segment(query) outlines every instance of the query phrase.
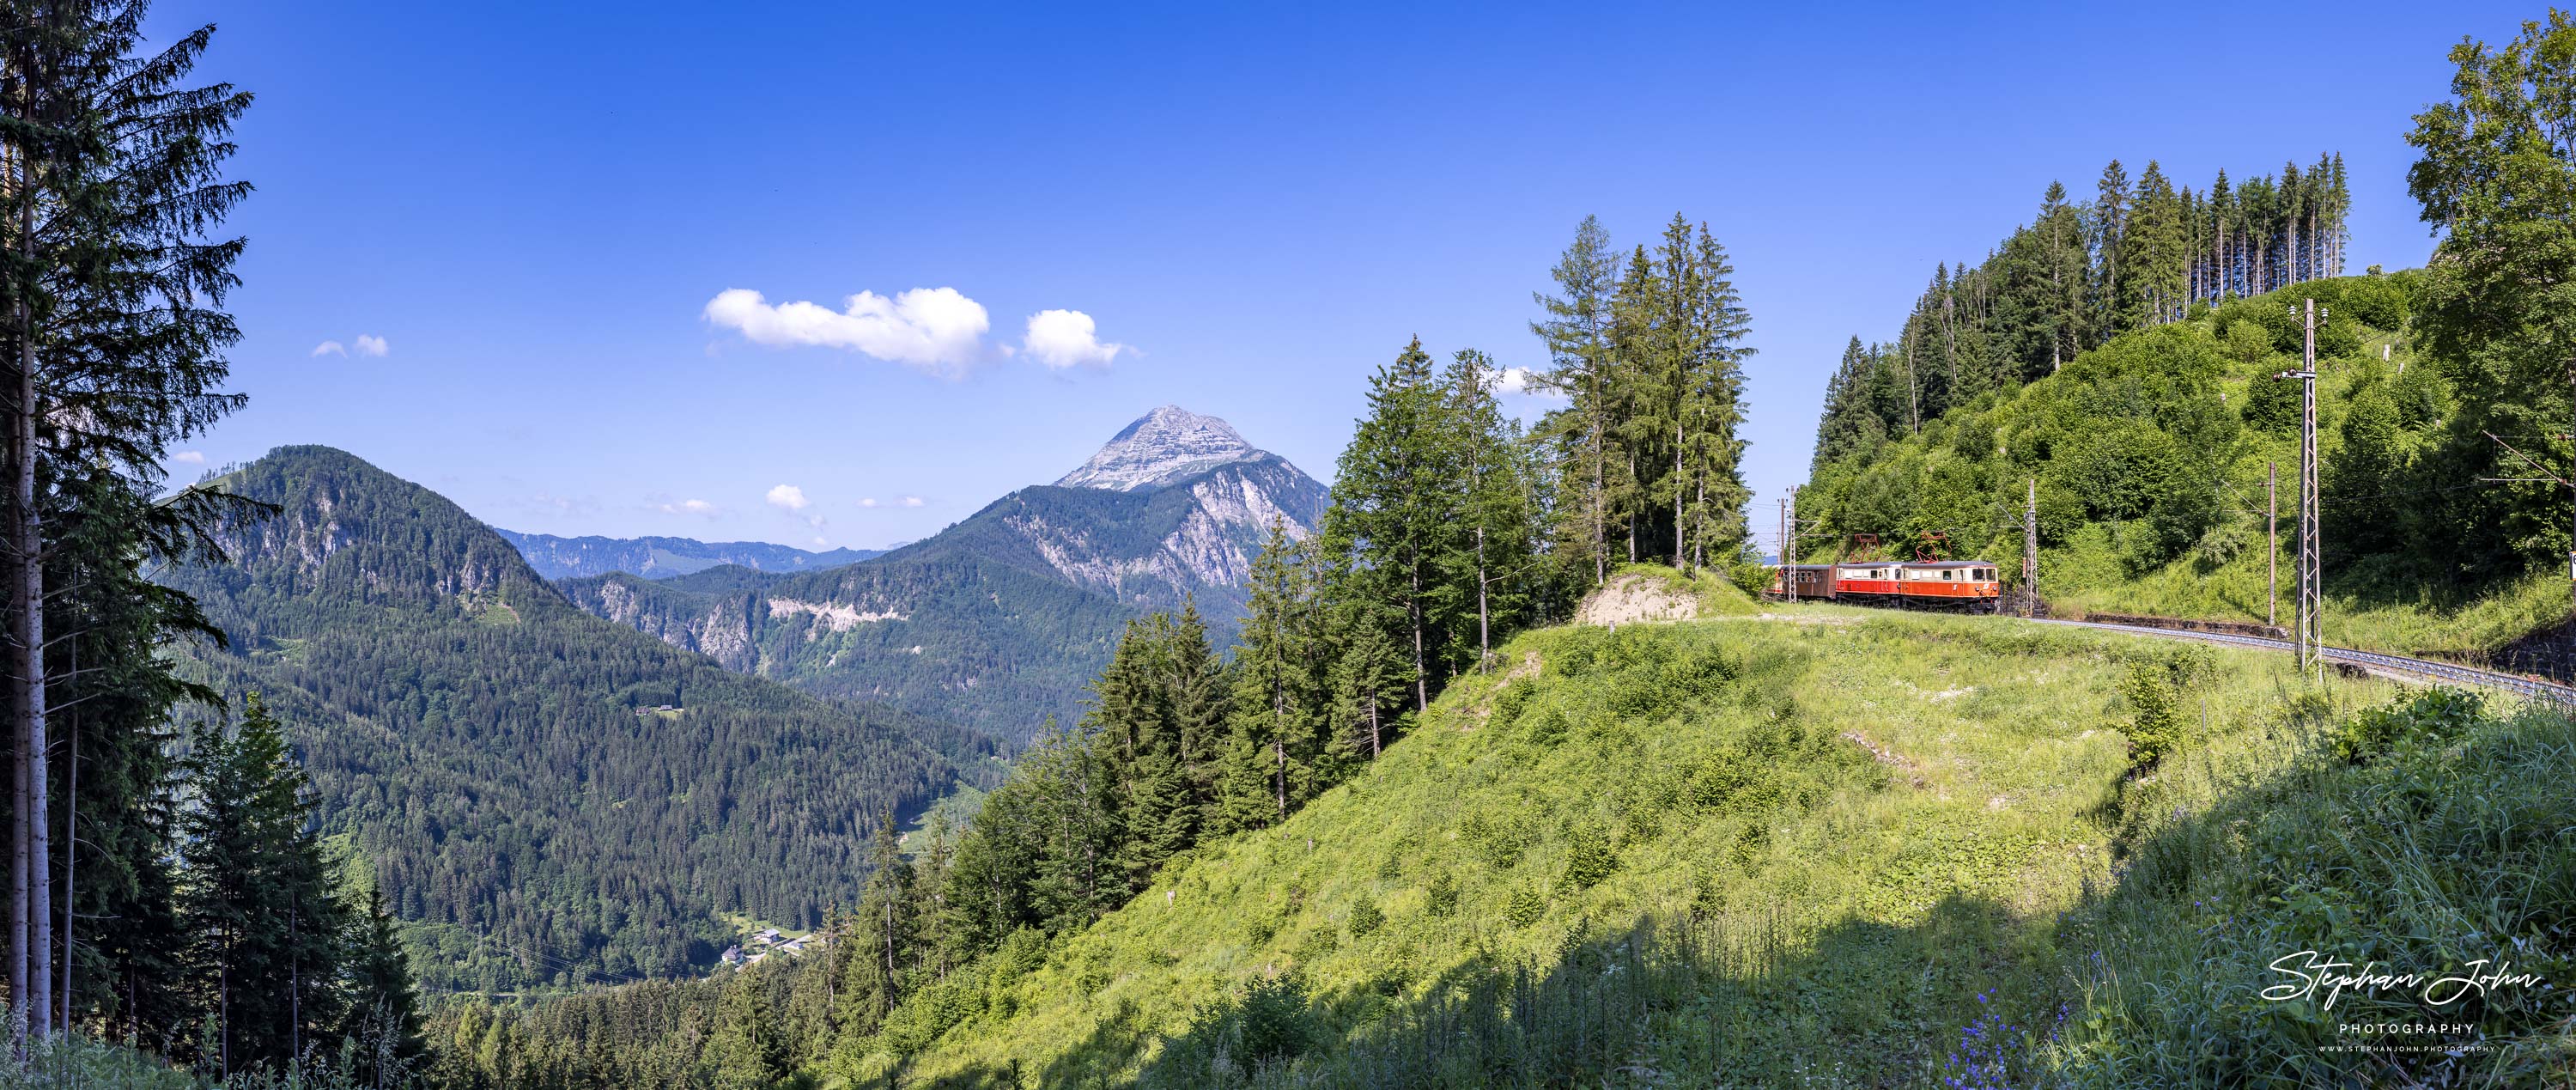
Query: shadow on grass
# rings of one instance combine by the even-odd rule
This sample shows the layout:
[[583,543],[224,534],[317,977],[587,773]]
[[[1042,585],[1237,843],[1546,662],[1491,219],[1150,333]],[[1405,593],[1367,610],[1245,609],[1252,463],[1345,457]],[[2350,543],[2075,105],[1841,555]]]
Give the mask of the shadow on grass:
[[908,1090],[1019,1090],[1042,1087],[1052,1090],[1105,1090],[1130,1084],[1120,1076],[1132,1066],[1138,1053],[1157,1038],[1131,1003],[1121,1002],[1079,1041],[1042,1066],[1024,1065],[1015,1060],[995,1065],[978,1065],[968,1070],[939,1077],[904,1075],[894,1083]]
[[[2069,1031],[2064,1084],[2075,1087],[2570,1086],[2567,983],[2576,977],[2576,843],[2564,834],[2576,810],[2576,729],[2557,712],[2526,711],[2507,721],[2484,714],[2474,697],[2431,691],[2360,717],[2358,764],[2308,744],[2261,776],[2222,784],[2205,809],[2153,794],[2138,799],[2121,883],[2070,915],[2057,935],[2084,1014]],[[2416,984],[2344,990],[2328,1009],[2325,992],[2267,1000],[2260,993],[2296,980],[2273,964],[2306,951],[2391,973],[2425,973]],[[2480,959],[2537,975],[2539,983],[2454,991],[2448,1002],[2428,1001],[2426,983]]]
[[1331,996],[1303,1006],[1302,1040],[1283,1056],[1277,1029],[1247,1015],[1243,998],[1203,1012],[1186,1031],[1165,1040],[1139,1080],[1146,1087],[1540,1087],[1632,1082],[1639,1085],[1776,1084],[1903,1086],[1924,1083],[1956,1067],[1963,1027],[1988,1015],[2000,1031],[2005,1006],[2058,1011],[2051,983],[2012,951],[2023,926],[1994,901],[1953,895],[1940,900],[1913,927],[1850,919],[1796,942],[1773,917],[1648,919],[1627,930],[1568,940],[1551,957],[1525,962],[1474,961],[1378,1003],[1367,992]]

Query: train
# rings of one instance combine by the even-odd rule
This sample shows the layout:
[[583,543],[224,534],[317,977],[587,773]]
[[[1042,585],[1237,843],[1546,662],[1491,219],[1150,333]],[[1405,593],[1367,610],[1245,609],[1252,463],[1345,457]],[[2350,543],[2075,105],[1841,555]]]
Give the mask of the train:
[[1821,600],[1853,604],[1935,609],[1993,614],[2001,610],[2002,585],[1996,563],[1984,560],[1935,558],[1938,542],[1929,542],[1914,561],[1867,558],[1876,542],[1865,535],[1856,544],[1861,557],[1828,564],[1776,564],[1767,596],[1779,599]]

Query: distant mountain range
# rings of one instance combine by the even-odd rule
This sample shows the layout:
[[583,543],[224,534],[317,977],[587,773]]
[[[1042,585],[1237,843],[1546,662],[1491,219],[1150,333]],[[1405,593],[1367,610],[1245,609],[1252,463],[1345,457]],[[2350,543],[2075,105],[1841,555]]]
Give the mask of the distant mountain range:
[[971,732],[879,705],[835,701],[724,668],[710,658],[578,611],[501,536],[437,494],[330,447],[284,447],[217,480],[242,494],[278,506],[278,515],[221,527],[227,562],[161,569],[158,579],[197,598],[230,645],[193,651],[202,676],[230,692],[259,691],[288,720],[331,829],[348,834],[427,952],[415,962],[432,987],[481,991],[680,973],[711,964],[735,930],[726,913],[810,928],[827,905],[856,901],[874,813],[911,813],[962,783],[992,782],[991,744]]
[[762,542],[708,543],[686,538],[658,537],[619,539],[595,536],[568,538],[542,534],[525,534],[495,527],[495,532],[514,546],[537,573],[548,579],[571,579],[622,571],[652,579],[672,578],[727,564],[768,572],[812,571],[854,563],[882,555],[885,550],[839,548],[821,553]]
[[1165,405],[1125,427],[1083,465],[1053,484],[1022,488],[929,538],[861,563],[819,571],[782,574],[729,565],[659,580],[622,572],[560,582],[563,592],[582,609],[711,657],[735,670],[777,679],[817,693],[879,700],[1021,743],[1035,736],[1049,716],[1069,722],[1081,713],[1085,687],[1107,659],[1127,619],[1194,600],[1219,640],[1230,641],[1243,600],[1242,582],[1273,518],[1300,539],[1314,528],[1328,499],[1326,488],[1279,456],[1252,447],[1224,421]]

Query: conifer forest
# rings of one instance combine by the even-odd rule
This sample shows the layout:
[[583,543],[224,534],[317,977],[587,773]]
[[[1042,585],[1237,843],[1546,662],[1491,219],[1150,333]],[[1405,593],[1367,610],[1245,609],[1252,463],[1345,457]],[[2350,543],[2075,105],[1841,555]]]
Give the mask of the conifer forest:
[[[725,12],[491,13],[456,46],[449,11],[201,12],[137,0],[0,0],[0,729],[7,852],[0,1089],[853,1090],[875,1087],[2532,1087],[2576,1085],[2576,521],[2576,15],[2404,46],[2444,76],[2377,125],[2404,156],[2278,130],[2280,150],[2191,177],[2237,138],[2009,181],[2024,222],[1902,210],[1940,247],[1801,226],[1800,250],[1727,178],[1554,124],[1703,141],[1696,98],[1612,118],[1583,90],[1534,78],[1406,108],[1344,101],[1310,72],[1260,92],[1308,43],[1280,31],[1158,61],[1146,94],[1089,27],[979,27],[978,58],[930,42],[943,13],[821,12],[770,20],[752,54]],[[1396,138],[1437,159],[1540,91],[1569,97],[1501,127],[1546,151],[1436,199],[1332,157]],[[635,64],[759,79],[785,120],[618,86]],[[768,247],[922,288],[753,290]],[[921,177],[1007,208],[990,221],[884,195]],[[1770,285],[1832,254],[1853,290],[1823,303]],[[1463,236],[1422,266],[1380,244],[1394,222]],[[1423,69],[1538,46],[1505,19]],[[1743,146],[1772,178],[1869,157]],[[431,325],[395,325],[419,276],[457,283]],[[713,299],[660,326],[599,301]],[[550,68],[562,18],[581,25],[581,87]],[[1296,142],[1301,110],[1385,124]],[[1112,240],[1085,250],[1027,225],[1057,213]],[[1207,255],[1334,283],[1292,293]],[[1045,293],[1143,299],[1108,321]],[[861,100],[935,62],[901,108]],[[1965,584],[1965,606],[1874,587]],[[1800,25],[1838,50],[1889,31]],[[2396,195],[2420,237],[2375,238]],[[1209,123],[1201,97],[1270,93]],[[1232,424],[1163,399],[1229,400]],[[1071,109],[1121,86],[1106,120]],[[1334,43],[1351,72],[1380,44]]]

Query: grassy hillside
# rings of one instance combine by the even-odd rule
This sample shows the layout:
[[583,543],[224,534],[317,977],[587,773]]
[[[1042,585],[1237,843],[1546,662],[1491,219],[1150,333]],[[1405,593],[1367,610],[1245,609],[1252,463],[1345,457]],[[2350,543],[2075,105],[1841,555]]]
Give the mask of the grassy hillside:
[[[1547,629],[1512,642],[1507,675],[1462,682],[1438,703],[1426,727],[1275,830],[1223,840],[1175,866],[1131,905],[1049,949],[1013,948],[910,1001],[841,1077],[939,1085],[1279,1085],[1696,1084],[1718,1071],[1748,1084],[1903,1085],[1957,1075],[1988,1086],[2052,1066],[2074,1080],[2113,1086],[2152,1057],[2181,1082],[2236,1083],[2259,1054],[2167,1047],[2221,1018],[2237,1030],[2331,1021],[2296,1003],[2252,1010],[2231,988],[2259,976],[2258,941],[2220,935],[2208,914],[2235,903],[2266,941],[2370,917],[2423,924],[2419,942],[2352,926],[2335,935],[2428,956],[2497,935],[2529,936],[2531,951],[2563,944],[2576,854],[2554,848],[2508,863],[2466,843],[2501,821],[2558,829],[2575,813],[2563,784],[2534,774],[2570,741],[2563,718],[2493,724],[2471,710],[2378,717],[2357,752],[2415,754],[2357,767],[2331,750],[2351,715],[2401,695],[2389,681],[2343,678],[2303,693],[2276,656],[2012,623],[1802,606],[1783,618]],[[2376,874],[2407,863],[2305,820],[2387,792],[2396,770],[2495,782],[2479,806],[2408,811],[2430,831],[2410,880],[2385,887],[2318,882],[2310,871],[2340,846],[2345,873]],[[2498,1009],[2491,1027],[2521,1034],[2566,1012]],[[2440,752],[2409,742],[2420,720],[2448,725]],[[2293,1035],[2292,1078],[2321,1055]]]
[[[1799,501],[1815,530],[1801,542],[1807,559],[1834,558],[1850,533],[1875,533],[1895,543],[1933,532],[1947,534],[1955,552],[1992,558],[2018,579],[2027,488],[2037,483],[2041,594],[2060,617],[2102,611],[2290,624],[2298,499],[2298,384],[2271,377],[2298,364],[2302,335],[2288,308],[2313,297],[2331,312],[2320,330],[2318,395],[2328,602],[2323,626],[2328,641],[2383,650],[2497,660],[2515,640],[2568,619],[2565,574],[2551,566],[2518,578],[2468,578],[2430,533],[2439,520],[2401,517],[2479,484],[2469,475],[2410,472],[2445,444],[2458,407],[2440,362],[2419,358],[2406,332],[2414,273],[2326,280],[2194,312],[2191,320],[2124,333],[2035,382],[1985,395],[1924,424],[1919,433],[1857,442],[1820,462]],[[2281,549],[2279,608],[2272,609],[2266,484],[2277,467]]]

